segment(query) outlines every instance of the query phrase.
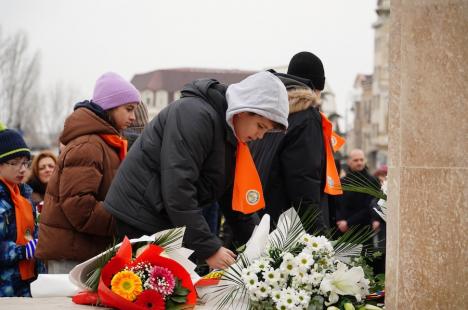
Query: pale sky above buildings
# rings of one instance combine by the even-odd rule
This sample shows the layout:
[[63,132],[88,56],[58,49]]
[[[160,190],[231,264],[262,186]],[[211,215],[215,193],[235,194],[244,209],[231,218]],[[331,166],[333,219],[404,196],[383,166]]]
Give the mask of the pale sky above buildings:
[[95,78],[107,71],[114,71],[129,79],[135,74],[164,68],[196,67],[258,70],[286,65],[295,53],[305,50],[313,52],[321,58],[325,67],[327,81],[336,95],[339,111],[343,110],[357,73],[372,73],[373,63],[373,32],[372,24],[377,18],[375,11],[377,0],[196,0],[27,0],[0,0],[0,23],[4,36],[23,30],[29,35],[30,48],[40,50],[42,67],[41,80],[44,88],[59,81],[77,89],[77,100],[91,98]]

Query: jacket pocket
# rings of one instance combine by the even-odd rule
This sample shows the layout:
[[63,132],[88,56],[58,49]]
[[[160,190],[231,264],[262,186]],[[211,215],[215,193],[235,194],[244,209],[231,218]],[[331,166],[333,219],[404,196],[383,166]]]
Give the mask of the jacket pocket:
[[162,200],[161,195],[160,180],[158,175],[156,175],[152,177],[145,190],[143,197],[146,204],[150,206],[156,210],[159,214],[163,208]]

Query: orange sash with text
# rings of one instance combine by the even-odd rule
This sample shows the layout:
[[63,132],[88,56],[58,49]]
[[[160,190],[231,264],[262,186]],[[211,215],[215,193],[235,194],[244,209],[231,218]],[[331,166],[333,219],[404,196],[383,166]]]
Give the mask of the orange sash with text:
[[261,182],[249,149],[247,144],[239,141],[237,146],[236,163],[234,183],[233,191],[232,208],[233,210],[248,214],[253,213],[265,207],[264,197]]

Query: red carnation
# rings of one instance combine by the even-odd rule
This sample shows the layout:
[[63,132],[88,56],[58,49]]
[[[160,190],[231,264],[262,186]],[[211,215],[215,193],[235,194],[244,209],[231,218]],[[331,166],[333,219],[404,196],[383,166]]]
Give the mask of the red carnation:
[[161,294],[154,290],[144,290],[138,297],[135,302],[135,304],[137,304],[147,309],[165,310],[165,303],[163,298]]

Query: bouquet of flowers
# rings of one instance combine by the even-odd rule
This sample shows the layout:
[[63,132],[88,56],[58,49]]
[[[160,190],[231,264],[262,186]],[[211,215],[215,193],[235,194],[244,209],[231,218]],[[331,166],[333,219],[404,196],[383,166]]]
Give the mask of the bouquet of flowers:
[[[196,294],[189,269],[193,274],[194,265],[188,261],[191,251],[180,246],[181,236],[175,237],[181,229],[167,230],[161,239],[156,236],[130,240],[125,237],[122,243],[97,257],[76,267],[70,274],[70,279],[78,285],[87,287],[89,289],[73,297],[74,302],[80,304],[98,304],[119,309],[182,309],[193,308],[196,302]],[[131,242],[135,245],[144,245],[134,253]],[[152,242],[144,242],[152,239]],[[161,244],[166,245],[165,249]]]
[[371,309],[372,305],[365,304],[364,300],[369,291],[369,281],[365,276],[363,268],[357,264],[353,258],[361,256],[362,246],[353,242],[331,241],[323,236],[313,236],[306,233],[299,217],[293,208],[281,215],[276,230],[269,234],[269,216],[264,216],[237,262],[223,273],[215,285],[204,285],[203,280],[196,284],[197,290],[201,299],[211,308],[224,309],[230,308],[243,309],[295,309],[320,310],[327,306],[331,309],[352,309],[356,306]]

